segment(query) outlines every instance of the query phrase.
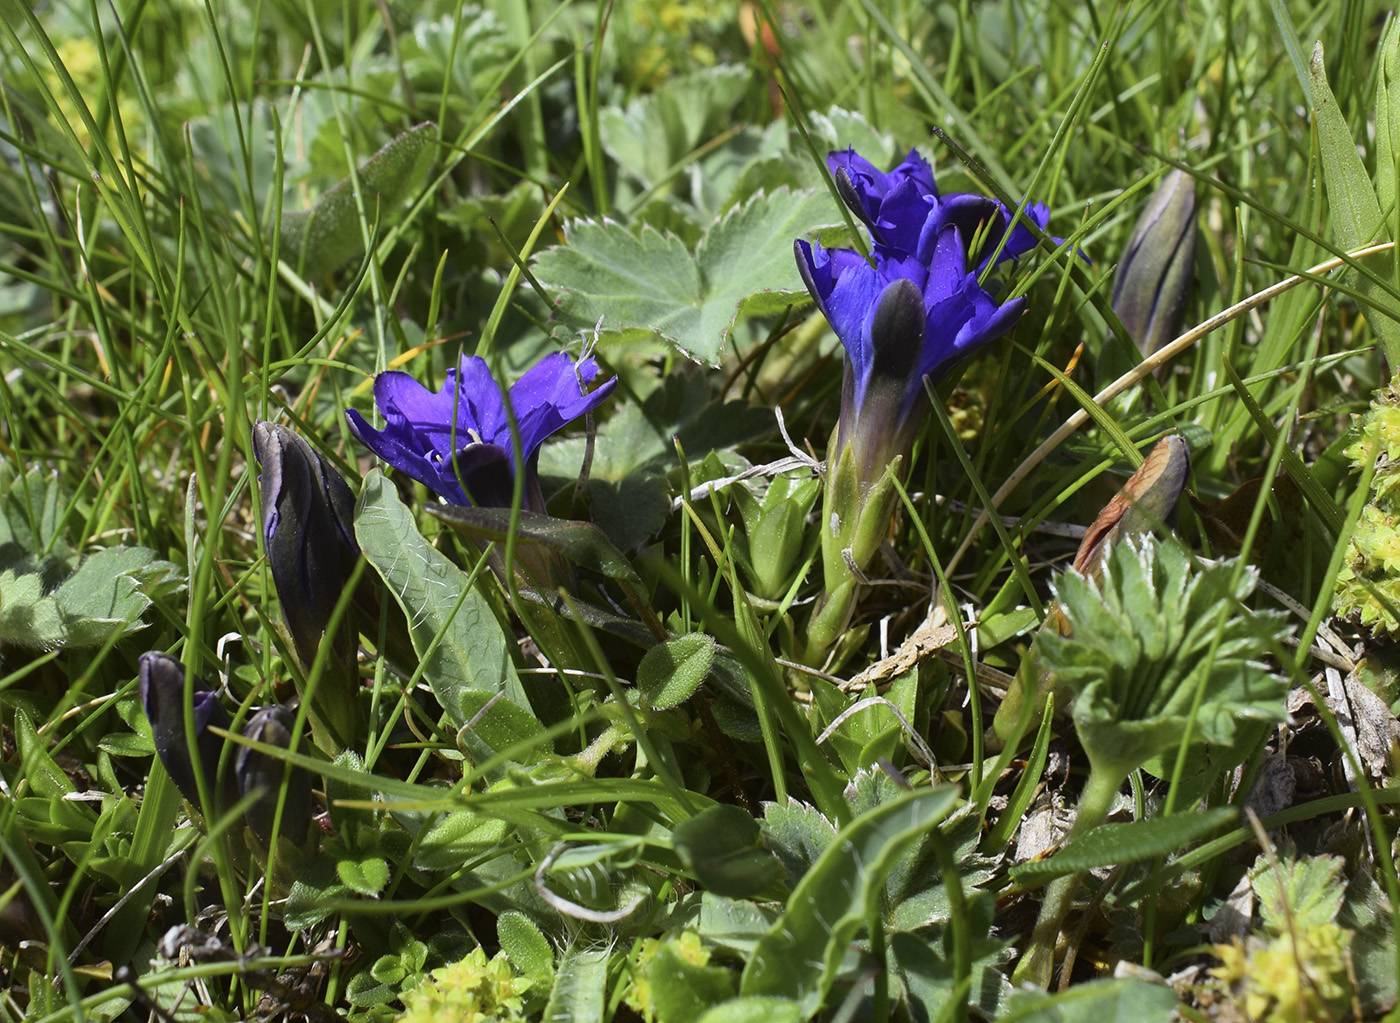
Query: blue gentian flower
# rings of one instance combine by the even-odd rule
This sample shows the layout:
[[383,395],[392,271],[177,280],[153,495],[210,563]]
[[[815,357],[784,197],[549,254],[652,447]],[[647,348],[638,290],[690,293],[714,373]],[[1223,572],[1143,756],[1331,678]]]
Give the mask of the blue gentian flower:
[[[996,200],[967,193],[938,194],[929,165],[915,151],[886,175],[852,151],[832,153],[828,158],[842,199],[872,232],[871,260],[850,249],[826,249],[799,239],[795,244],[797,263],[808,289],[846,349],[842,410],[833,458],[848,444],[857,444],[856,463],[877,478],[895,456],[906,451],[926,407],[923,379],[937,380],[964,357],[1010,330],[1024,309],[1024,298],[999,303],[978,280],[1000,245],[999,262],[1022,255],[1036,244],[1030,230],[1020,223],[1006,236],[1012,213]],[[1037,203],[1022,214],[1043,229],[1049,210]],[[980,249],[975,259],[967,249],[976,238]]]
[[849,625],[860,571],[870,562],[887,532],[898,498],[888,478],[909,451],[928,406],[925,380],[935,384],[957,363],[1009,330],[1025,310],[1024,298],[999,302],[979,281],[993,265],[1017,258],[1036,246],[1028,222],[1044,230],[1049,210],[1042,204],[1027,205],[1012,229],[1013,212],[996,199],[965,193],[939,194],[929,164],[913,150],[895,169],[885,174],[851,150],[829,154],[828,161],[841,199],[871,232],[870,259],[851,249],[826,249],[799,239],[794,243],[797,263],[807,289],[845,347],[841,412],[828,452],[822,538],[825,588],[809,620],[805,657],[817,665]]
[[[843,201],[870,231],[875,245],[914,254],[951,223],[959,227],[965,244],[979,243],[976,269],[980,275],[1000,245],[1015,213],[998,200],[972,193],[939,194],[929,164],[912,148],[904,161],[886,175],[852,150],[829,153],[827,161]],[[1033,223],[1043,232],[1048,223],[1049,209],[1044,203],[1028,203],[996,261],[998,265],[1032,250],[1038,242],[1026,224]]]
[[528,371],[504,396],[483,358],[462,356],[456,369],[447,371],[444,387],[433,393],[406,373],[394,371],[378,374],[374,386],[376,404],[387,422],[383,431],[373,429],[355,409],[345,412],[355,435],[379,457],[424,484],[452,504],[504,507],[512,503],[515,466],[507,400],[515,416],[522,461],[525,467],[525,506],[541,513],[544,509],[535,472],[538,448],[547,437],[600,404],[617,385],[614,377],[590,392],[584,389],[599,373],[595,360],[588,356],[576,362],[564,353],[551,353]]

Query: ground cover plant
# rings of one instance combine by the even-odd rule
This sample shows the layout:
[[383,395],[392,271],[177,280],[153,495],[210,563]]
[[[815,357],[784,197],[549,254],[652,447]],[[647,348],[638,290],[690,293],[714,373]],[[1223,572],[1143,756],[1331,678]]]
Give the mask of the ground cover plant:
[[1396,1013],[1400,892],[1395,869],[1400,609],[1400,279],[1390,243],[1400,229],[1400,32],[1383,7],[1362,2],[803,4],[646,0],[588,3],[2,3],[0,45],[0,1020],[530,1020],[1374,1020]]

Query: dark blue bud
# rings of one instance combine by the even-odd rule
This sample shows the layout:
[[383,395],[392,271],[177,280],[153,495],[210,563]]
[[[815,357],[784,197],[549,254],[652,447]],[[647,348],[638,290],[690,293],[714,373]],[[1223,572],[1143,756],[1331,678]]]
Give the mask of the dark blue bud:
[[218,798],[216,771],[224,740],[208,730],[210,726],[226,729],[232,723],[217,694],[194,682],[191,686],[194,731],[192,736],[186,733],[184,713],[185,672],[181,662],[164,653],[151,651],[140,656],[139,663],[138,690],[141,704],[152,729],[157,756],[183,796],[197,807],[201,803],[190,753],[191,739],[197,746],[202,774],[209,796]]
[[[353,529],[354,498],[343,478],[299,435],[279,425],[260,421],[253,429],[254,450],[262,469],[260,479],[265,544],[269,566],[291,642],[304,668],[312,664],[335,607],[360,555]],[[349,646],[354,640],[351,629],[342,631],[341,646]],[[353,664],[354,649],[340,650],[340,660]]]
[[[286,761],[272,754],[241,745],[235,759],[234,772],[240,796],[245,797],[257,792],[257,800],[245,810],[245,818],[250,828],[264,847],[270,847],[279,794],[288,766]],[[297,843],[305,836],[310,819],[311,797],[311,778],[304,769],[291,767],[279,833]],[[245,738],[283,749],[290,749],[294,719],[293,713],[281,704],[262,708],[250,717],[242,732]]]

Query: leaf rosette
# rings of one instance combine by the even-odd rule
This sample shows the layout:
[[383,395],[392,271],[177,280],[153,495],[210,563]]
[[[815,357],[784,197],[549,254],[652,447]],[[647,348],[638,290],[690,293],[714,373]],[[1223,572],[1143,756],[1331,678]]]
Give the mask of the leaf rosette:
[[1208,744],[1229,747],[1247,722],[1282,722],[1287,679],[1267,667],[1265,659],[1290,631],[1281,612],[1252,612],[1242,605],[1258,582],[1256,570],[1227,561],[1195,568],[1191,555],[1178,546],[1149,537],[1115,546],[1098,583],[1074,571],[1063,573],[1051,586],[1071,632],[1065,637],[1046,629],[1036,637],[1036,652],[1042,663],[1074,696],[1072,715],[1079,739],[1093,764],[1123,775],[1158,755],[1173,753],[1187,730]]

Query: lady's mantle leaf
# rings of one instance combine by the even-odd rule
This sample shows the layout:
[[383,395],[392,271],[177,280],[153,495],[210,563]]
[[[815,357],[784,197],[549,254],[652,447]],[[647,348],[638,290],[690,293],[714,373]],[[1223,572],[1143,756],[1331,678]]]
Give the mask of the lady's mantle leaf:
[[593,328],[601,318],[604,330],[630,336],[654,333],[696,361],[718,365],[729,335],[740,313],[763,316],[809,300],[792,255],[792,239],[841,221],[831,197],[824,192],[779,190],[770,195],[760,193],[714,222],[691,253],[680,239],[644,226],[638,233],[616,222],[577,221],[566,228],[567,243],[542,252],[534,265],[535,276],[555,294],[561,320],[573,328]]
[[785,913],[759,943],[744,970],[741,995],[773,995],[795,999],[802,1005],[804,1015],[811,1015],[821,1006],[834,981],[854,935],[867,919],[872,904],[901,853],[945,816],[957,798],[954,788],[919,789],[880,805],[861,815],[843,829],[795,888]]

